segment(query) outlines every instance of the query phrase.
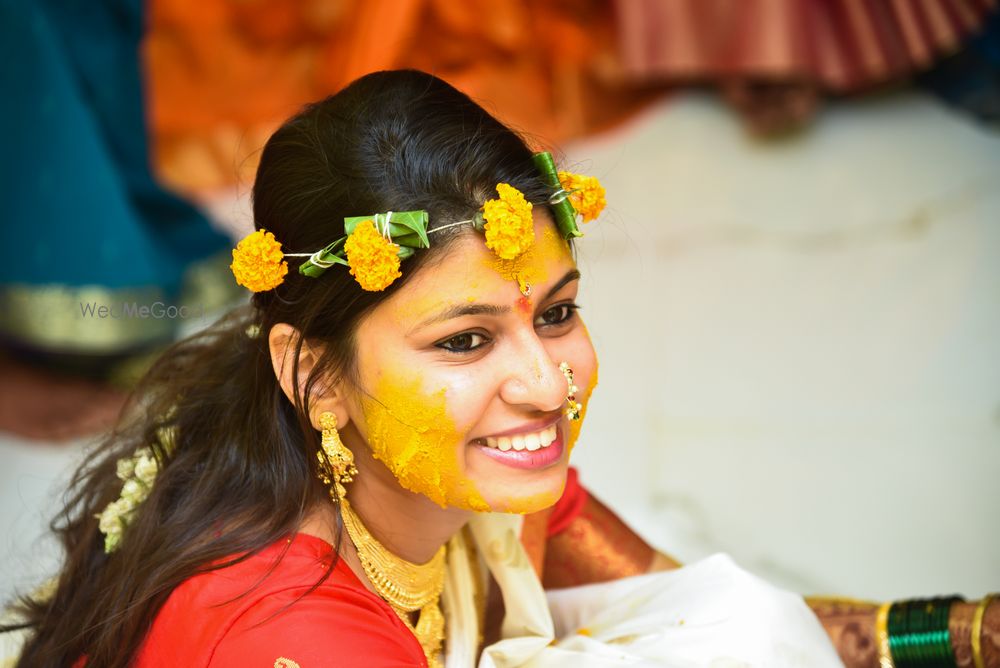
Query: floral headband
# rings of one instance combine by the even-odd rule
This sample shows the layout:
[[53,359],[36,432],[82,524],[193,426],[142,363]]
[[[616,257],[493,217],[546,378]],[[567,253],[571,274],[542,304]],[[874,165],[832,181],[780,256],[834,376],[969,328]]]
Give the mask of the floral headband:
[[[313,253],[283,253],[279,242],[270,231],[259,229],[241,240],[233,251],[232,271],[238,283],[255,292],[271,290],[282,283],[289,270],[285,257],[306,257],[297,271],[315,279],[336,264],[346,266],[364,291],[382,291],[401,276],[400,263],[419,249],[430,247],[429,234],[466,223],[485,233],[486,246],[503,260],[515,260],[534,243],[532,206],[518,189],[501,182],[496,187],[499,198],[487,200],[472,219],[454,222],[432,230],[427,229],[429,219],[427,211],[390,212],[345,218],[345,236]],[[534,154],[534,161],[547,184],[556,190],[548,200],[558,228],[566,239],[583,236],[577,224],[577,215],[585,223],[597,218],[605,206],[605,191],[596,178],[557,171],[550,152]]]

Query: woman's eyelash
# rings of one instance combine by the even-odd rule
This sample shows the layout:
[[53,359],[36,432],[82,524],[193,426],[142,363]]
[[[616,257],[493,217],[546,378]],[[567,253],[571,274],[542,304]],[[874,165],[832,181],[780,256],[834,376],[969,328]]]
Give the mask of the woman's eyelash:
[[[463,332],[435,344],[436,347],[440,348],[452,353],[460,354],[473,352],[490,342],[489,337],[481,333],[475,332]],[[477,342],[478,338],[482,342]]]
[[[443,340],[433,345],[452,354],[465,354],[474,352],[487,345],[491,342],[490,336],[479,332],[463,332]],[[565,324],[572,319],[575,314],[580,308],[577,304],[570,302],[555,305],[548,308],[536,319],[536,326],[545,327],[557,327]]]
[[[558,326],[563,324],[570,320],[580,308],[577,304],[570,302],[555,305],[545,310],[536,321],[536,324],[540,326]],[[546,316],[555,312],[560,316],[554,319],[547,319]]]

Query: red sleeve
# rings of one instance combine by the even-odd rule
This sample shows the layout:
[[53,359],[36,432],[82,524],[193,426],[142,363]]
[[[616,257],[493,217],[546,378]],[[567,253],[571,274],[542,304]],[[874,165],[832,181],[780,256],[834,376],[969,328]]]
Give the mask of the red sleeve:
[[562,495],[553,507],[548,520],[547,536],[552,537],[564,531],[582,512],[589,496],[588,492],[579,484],[577,470],[571,467],[568,471],[566,485]]
[[269,595],[246,610],[228,630],[217,646],[209,667],[262,666],[281,668],[426,668],[426,660],[416,638],[392,611],[368,592],[342,586],[324,586],[303,597],[307,589],[299,587],[279,591]]

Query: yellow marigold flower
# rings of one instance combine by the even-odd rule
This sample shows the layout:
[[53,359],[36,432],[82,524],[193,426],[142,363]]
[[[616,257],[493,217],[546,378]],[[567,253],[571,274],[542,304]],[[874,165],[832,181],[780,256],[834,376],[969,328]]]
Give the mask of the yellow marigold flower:
[[348,237],[344,247],[351,273],[365,291],[380,291],[392,284],[394,280],[402,275],[400,270],[399,246],[385,238],[376,228],[373,220],[367,220],[360,223]]
[[501,259],[512,260],[529,248],[534,241],[534,228],[532,216],[532,204],[526,200],[521,192],[507,184],[501,183],[497,185],[498,199],[490,199],[483,206],[484,227],[487,247],[494,251]]
[[232,252],[233,262],[230,267],[238,283],[255,292],[270,290],[282,283],[288,271],[287,263],[283,259],[280,242],[275,239],[273,234],[262,229],[254,232],[243,239]]
[[589,222],[597,218],[606,206],[605,191],[596,177],[575,174],[560,171],[557,176],[563,188],[568,191],[574,191],[569,196],[570,201],[577,212],[581,214],[584,223]]

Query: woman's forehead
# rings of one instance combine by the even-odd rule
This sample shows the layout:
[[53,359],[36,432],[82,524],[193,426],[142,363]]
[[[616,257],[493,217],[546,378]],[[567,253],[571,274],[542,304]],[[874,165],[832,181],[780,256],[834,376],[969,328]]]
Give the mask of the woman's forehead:
[[481,234],[470,234],[454,240],[444,256],[426,265],[385,303],[396,317],[415,322],[430,317],[437,311],[467,304],[511,304],[522,298],[522,285],[530,285],[530,294],[543,295],[549,286],[561,280],[575,265],[568,243],[560,236],[548,217],[536,216],[535,227],[535,240],[531,247],[516,260],[502,260],[486,247]]

